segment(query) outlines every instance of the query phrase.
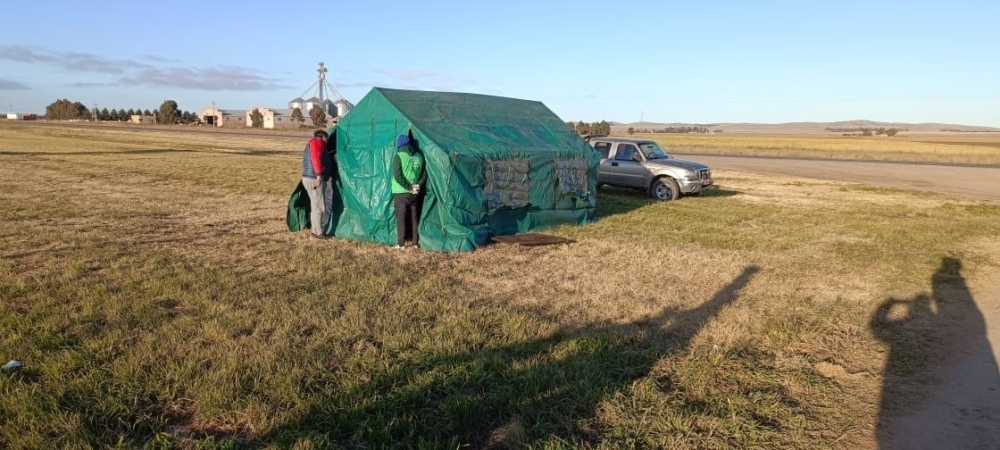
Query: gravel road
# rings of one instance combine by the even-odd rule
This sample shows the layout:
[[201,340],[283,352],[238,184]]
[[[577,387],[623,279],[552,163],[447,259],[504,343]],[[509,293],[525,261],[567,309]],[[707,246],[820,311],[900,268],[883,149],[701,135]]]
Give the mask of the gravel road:
[[674,153],[675,157],[703,162],[713,168],[767,174],[777,174],[819,179],[862,183],[879,186],[924,191],[929,191],[972,199],[1000,203],[1000,166],[960,165],[842,160],[744,156],[725,156],[689,153]]

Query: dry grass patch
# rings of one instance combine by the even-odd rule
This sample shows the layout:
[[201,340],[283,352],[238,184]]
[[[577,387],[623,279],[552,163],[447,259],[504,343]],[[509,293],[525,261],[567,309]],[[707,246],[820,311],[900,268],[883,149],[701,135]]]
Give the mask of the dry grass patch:
[[[1000,207],[848,184],[718,172],[721,192],[659,204],[633,192],[607,189],[599,193],[600,222],[550,231],[576,243],[537,247],[495,245],[470,253],[401,252],[368,243],[312,240],[284,229],[286,198],[297,181],[299,141],[286,150],[264,138],[246,145],[284,154],[227,153],[210,149],[243,147],[241,136],[199,142],[171,132],[151,137],[167,150],[192,145],[191,151],[143,152],[152,145],[138,132],[131,147],[87,154],[31,152],[22,134],[2,127],[0,157],[0,252],[0,328],[0,356],[25,360],[25,370],[0,377],[0,445],[8,448],[61,447],[326,447],[701,448],[872,448],[888,346],[873,336],[870,322],[877,307],[893,295],[915,296],[932,290],[932,274],[944,258],[960,258],[971,278],[1000,267],[997,248],[983,245],[1000,231]],[[101,142],[111,142],[96,130],[73,130]],[[921,355],[926,343],[914,342],[909,354]],[[51,135],[55,148],[68,137]],[[920,376],[903,379],[919,386]]]

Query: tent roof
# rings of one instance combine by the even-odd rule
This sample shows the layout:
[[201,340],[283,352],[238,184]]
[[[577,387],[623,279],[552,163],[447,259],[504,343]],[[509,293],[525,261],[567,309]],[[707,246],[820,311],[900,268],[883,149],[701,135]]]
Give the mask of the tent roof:
[[571,149],[588,150],[586,143],[557,116],[541,102],[478,94],[374,88],[418,129],[430,139],[443,148],[462,152],[486,155],[503,155],[545,152],[556,152],[564,154]]

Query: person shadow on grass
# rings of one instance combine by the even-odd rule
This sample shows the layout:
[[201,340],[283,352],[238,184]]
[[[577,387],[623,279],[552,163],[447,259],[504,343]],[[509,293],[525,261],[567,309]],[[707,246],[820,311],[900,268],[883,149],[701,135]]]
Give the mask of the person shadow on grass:
[[876,427],[876,438],[881,449],[1000,449],[1000,372],[987,334],[986,323],[961,273],[962,263],[958,258],[944,257],[932,278],[932,293],[918,295],[909,300],[889,299],[877,308],[870,321],[870,327],[875,336],[889,346],[889,354],[884,371],[882,392]]
[[[298,445],[303,439],[320,446],[376,448],[461,448],[521,448],[541,445],[554,439],[572,447],[574,442],[600,442],[600,432],[590,428],[599,412],[601,402],[616,395],[626,395],[635,382],[648,374],[664,356],[687,351],[692,340],[705,325],[736,299],[760,269],[751,265],[702,305],[686,310],[664,308],[654,316],[629,324],[594,325],[560,331],[549,337],[494,347],[474,348],[464,352],[423,357],[416,360],[394,362],[391,367],[374,372],[371,379],[336,398],[326,398],[321,405],[299,419],[281,424],[261,441],[284,446]],[[365,400],[345,404],[337,398]]]

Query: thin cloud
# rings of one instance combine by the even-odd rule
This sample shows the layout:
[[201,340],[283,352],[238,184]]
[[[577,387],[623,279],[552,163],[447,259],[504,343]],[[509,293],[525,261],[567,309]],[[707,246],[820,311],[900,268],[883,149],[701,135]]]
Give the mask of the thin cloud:
[[162,87],[175,87],[202,90],[261,91],[290,88],[276,80],[259,75],[257,70],[250,68],[229,66],[207,67],[164,67],[163,63],[175,62],[153,55],[146,54],[141,57],[145,60],[161,63],[157,65],[129,59],[115,59],[89,53],[73,52],[58,52],[39,47],[20,45],[0,45],[0,59],[32,64],[43,64],[56,67],[71,72],[86,72],[118,76],[113,80],[106,82],[81,82],[68,84],[77,87],[100,87],[120,85]]
[[359,81],[361,82],[345,83],[336,83],[334,87],[341,88],[370,88],[376,86],[381,86],[383,83],[372,81]]
[[380,78],[387,78],[383,81],[362,83],[342,84],[338,83],[338,85],[349,86],[389,86],[407,89],[425,89],[441,91],[457,91],[462,83],[457,83],[451,76],[437,72],[415,69],[376,69],[371,71]]
[[106,87],[117,86],[117,83],[93,82],[76,82],[74,83],[69,83],[65,85],[73,87],[85,88],[100,87]]
[[213,68],[150,68],[142,70],[133,75],[119,78],[118,82],[125,85],[142,86],[160,86],[207,90],[254,91],[258,91],[289,88],[275,80],[263,77],[254,73],[253,69],[237,67],[217,67]]
[[461,89],[454,85],[450,84],[437,84],[439,85],[434,85],[430,87],[431,90],[445,92],[457,92],[461,90]]
[[0,46],[0,59],[4,59],[27,63],[42,63],[56,66],[68,71],[79,72],[91,72],[107,74],[122,74],[133,69],[150,67],[146,64],[131,60],[105,58],[94,54],[75,52],[58,52],[34,46],[13,45],[11,46]]
[[29,86],[23,83],[17,81],[2,79],[0,79],[0,91],[30,90]]
[[177,60],[164,58],[159,56],[148,54],[143,54],[141,58],[151,61],[161,63],[175,63],[180,62]]
[[430,71],[411,69],[401,69],[395,70],[377,69],[372,72],[382,75],[385,75],[400,81],[413,81],[432,80],[451,79],[446,75]]

